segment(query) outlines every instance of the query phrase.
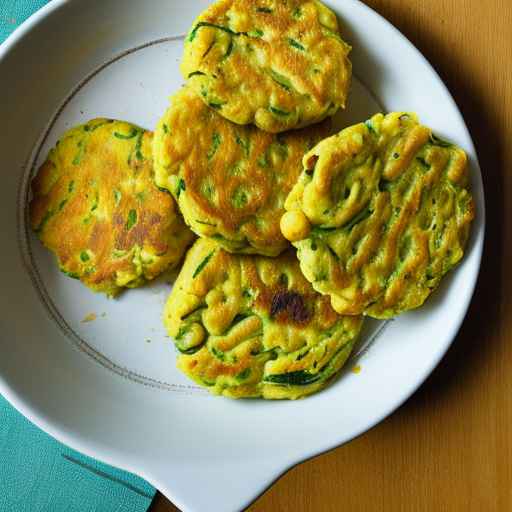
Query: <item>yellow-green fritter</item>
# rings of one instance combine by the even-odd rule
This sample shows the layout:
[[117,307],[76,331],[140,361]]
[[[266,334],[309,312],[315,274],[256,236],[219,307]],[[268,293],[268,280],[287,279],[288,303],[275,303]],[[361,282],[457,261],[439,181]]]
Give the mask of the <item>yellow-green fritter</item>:
[[184,87],[172,98],[170,107],[158,124],[154,138],[155,179],[158,186],[167,189],[173,194],[188,225],[200,236],[214,238],[231,252],[256,253],[273,256],[277,255],[289,245],[281,233],[278,222],[284,211],[284,201],[301,173],[303,154],[331,132],[329,119],[316,126],[277,135],[266,133],[253,126],[240,126],[230,122],[205,105],[189,87]]
[[333,308],[341,314],[365,314],[378,318],[388,318],[421,305],[438,285],[442,277],[462,259],[474,213],[474,203],[468,187],[467,157],[463,150],[434,136],[429,128],[421,125],[414,114],[392,113],[387,115],[378,114],[365,123],[354,125],[321,142],[303,158],[304,172],[284,204],[287,210],[281,221],[282,232],[297,248],[302,271],[318,292],[331,295]]
[[180,260],[193,235],[184,223],[170,194],[160,190],[153,184],[152,133],[126,122],[103,119],[96,119],[67,131],[49,154],[32,183],[33,198],[30,204],[30,216],[31,226],[46,247],[55,253],[60,269],[69,276],[80,280],[93,290],[115,295],[124,287],[136,287],[153,278]]
[[190,250],[166,305],[164,313],[164,322],[179,351],[178,367],[191,378],[214,393],[234,398],[249,397],[261,397],[269,399],[296,399],[320,390],[339,370],[348,358],[361,327],[362,317],[341,316],[333,310],[327,297],[315,292],[301,273],[295,253],[292,249],[275,258],[236,255],[226,252],[213,240],[199,239]]
[[350,47],[341,38],[335,14],[318,0],[220,0],[213,4],[196,19],[186,39],[181,67],[182,74],[203,101],[226,118],[238,124],[253,123],[263,130],[274,133],[315,123],[333,114],[345,105],[351,77],[351,64],[348,58]]

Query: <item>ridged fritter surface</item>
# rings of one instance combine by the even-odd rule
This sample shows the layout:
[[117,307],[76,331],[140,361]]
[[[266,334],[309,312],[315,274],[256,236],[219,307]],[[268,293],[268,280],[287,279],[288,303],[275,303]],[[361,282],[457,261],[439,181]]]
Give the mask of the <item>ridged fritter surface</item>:
[[276,258],[234,255],[225,251],[214,241],[200,238],[190,250],[166,305],[164,313],[164,322],[179,351],[178,366],[183,372],[213,393],[230,397],[298,398],[321,390],[343,365],[350,353],[361,326],[362,317],[341,316],[332,309],[328,298],[316,292],[302,275],[295,254],[291,249]]
[[153,184],[152,149],[152,133],[125,122],[105,119],[96,119],[67,131],[49,154],[32,183],[33,198],[30,204],[30,219],[32,227],[46,247],[56,254],[60,269],[71,277],[79,279],[93,290],[115,295],[124,287],[136,287],[153,278],[180,260],[193,235],[184,223],[170,194],[160,190]]
[[315,289],[331,296],[334,309],[342,314],[365,314],[378,318],[387,318],[421,305],[438,285],[442,277],[462,258],[474,213],[474,204],[468,185],[467,158],[463,150],[434,136],[429,128],[419,124],[414,114],[392,113],[385,116],[378,114],[368,121],[348,128],[320,143],[303,157],[304,172],[285,203],[286,212],[281,221],[282,232],[297,248],[302,270]]
[[350,47],[341,39],[336,15],[320,2],[315,0],[220,0],[213,4],[196,19],[186,39],[181,71],[184,77],[207,104],[229,120],[239,124],[253,123],[263,130],[274,133],[315,123],[334,113],[345,104],[351,78],[351,64],[348,58]]
[[253,253],[275,256],[289,246],[279,229],[279,221],[284,211],[284,201],[297,180],[302,170],[302,159],[305,153],[324,137],[330,134],[330,119],[316,126],[277,135],[266,133],[253,126],[240,126],[230,122],[205,105],[189,87],[183,87],[171,100],[171,106],[157,125],[154,140],[155,176],[157,186],[170,190],[178,203],[188,225],[201,237],[213,237],[230,252]]

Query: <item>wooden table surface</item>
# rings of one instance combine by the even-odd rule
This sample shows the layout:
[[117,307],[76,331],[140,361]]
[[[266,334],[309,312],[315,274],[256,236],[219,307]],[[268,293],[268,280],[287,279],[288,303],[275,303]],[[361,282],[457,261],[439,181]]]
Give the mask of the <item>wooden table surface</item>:
[[[483,265],[473,302],[459,335],[441,364],[415,395],[393,415],[369,432],[350,443],[298,466],[284,476],[249,508],[249,512],[358,512],[512,511],[512,135],[512,0],[366,0],[367,4],[388,19],[418,47],[438,71],[458,103],[475,142],[483,174],[487,206],[487,229]],[[178,510],[158,494],[151,508],[151,512],[168,512]]]

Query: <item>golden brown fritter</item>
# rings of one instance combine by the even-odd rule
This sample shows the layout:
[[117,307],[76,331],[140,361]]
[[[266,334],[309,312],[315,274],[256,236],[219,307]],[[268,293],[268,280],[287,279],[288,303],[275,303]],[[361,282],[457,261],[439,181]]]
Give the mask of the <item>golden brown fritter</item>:
[[282,398],[300,398],[323,388],[343,365],[350,353],[361,326],[362,317],[341,316],[332,309],[329,298],[314,291],[302,274],[294,251],[290,249],[276,258],[234,255],[225,251],[213,240],[199,239],[190,250],[166,305],[164,313],[164,322],[179,351],[178,366],[183,372],[213,393],[235,398],[245,397]]
[[253,123],[263,130],[274,133],[313,124],[336,112],[340,107],[344,107],[350,83],[351,64],[348,58],[350,47],[341,39],[336,15],[318,0],[219,0],[213,4],[196,19],[186,39],[181,71],[184,77],[204,102],[228,119],[238,124]]
[[302,156],[320,140],[331,133],[329,119],[320,125],[273,136],[252,126],[239,126],[228,121],[204,104],[189,87],[184,87],[172,98],[170,107],[156,127],[154,141],[155,179],[158,186],[168,189],[175,197],[187,223],[198,236],[214,238],[231,252],[254,253],[275,256],[289,246],[279,229],[279,220],[284,212],[284,201],[302,171]]
[[174,200],[168,193],[158,190],[152,179],[152,133],[125,122],[105,119],[96,119],[68,131],[51,151],[32,183],[33,198],[30,204],[30,219],[32,227],[46,247],[56,254],[60,269],[69,276],[80,280],[93,290],[115,295],[124,287],[136,287],[156,276],[179,261],[193,236],[181,219]]
[[330,295],[334,309],[342,314],[365,314],[378,318],[388,318],[407,310],[421,306],[443,277],[462,258],[474,213],[474,203],[468,187],[467,159],[463,150],[434,136],[429,128],[419,124],[414,114],[392,113],[385,116],[378,114],[365,123],[358,124],[322,141],[304,157],[304,172],[287,199],[281,225],[283,233],[297,248],[302,271],[317,291]]

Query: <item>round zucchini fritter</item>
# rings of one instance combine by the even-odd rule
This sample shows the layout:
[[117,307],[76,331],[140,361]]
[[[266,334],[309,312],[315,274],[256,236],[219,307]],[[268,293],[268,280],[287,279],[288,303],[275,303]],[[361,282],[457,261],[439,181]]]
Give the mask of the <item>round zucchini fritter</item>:
[[323,138],[331,133],[329,119],[316,126],[277,135],[266,133],[253,126],[238,126],[228,121],[204,104],[189,87],[184,87],[172,98],[170,107],[156,127],[154,141],[155,179],[158,186],[169,190],[174,196],[188,225],[201,237],[214,237],[229,252],[254,253],[275,256],[290,245],[280,232],[279,221],[284,211],[284,201],[301,173],[303,155]]
[[69,276],[80,280],[91,289],[114,296],[124,287],[137,287],[179,261],[193,237],[181,218],[171,195],[157,189],[153,182],[152,149],[152,133],[125,122],[105,119],[96,119],[67,131],[49,154],[32,183],[33,198],[29,206],[31,226],[46,247],[56,254],[61,270]]
[[286,213],[281,220],[282,233],[297,247],[302,271],[317,291],[330,295],[334,309],[341,314],[365,314],[377,318],[387,318],[420,306],[438,285],[442,277],[462,258],[474,213],[474,203],[468,188],[467,157],[463,150],[434,136],[429,128],[419,124],[415,115],[406,113],[392,113],[385,116],[378,114],[365,123],[354,125],[321,142],[303,158],[304,171],[285,203]]
[[226,118],[238,124],[253,123],[263,130],[274,133],[315,123],[333,114],[345,104],[351,79],[351,64],[348,58],[350,46],[341,39],[336,15],[318,0],[220,0],[213,4],[196,19],[186,39],[181,70],[184,77],[207,104]]
[[190,250],[166,305],[164,313],[164,322],[179,351],[178,366],[184,373],[213,393],[235,398],[261,396],[268,399],[300,398],[323,388],[347,360],[362,324],[362,317],[341,316],[332,309],[328,298],[317,293],[302,275],[294,250],[290,249],[277,258],[233,255],[225,251],[213,240],[199,239]]

